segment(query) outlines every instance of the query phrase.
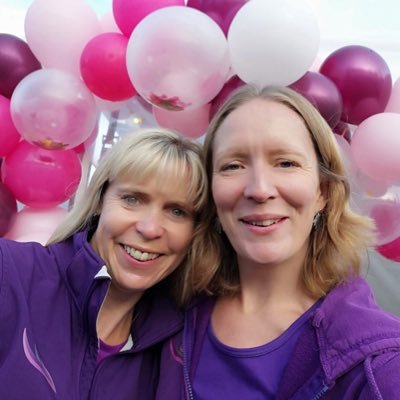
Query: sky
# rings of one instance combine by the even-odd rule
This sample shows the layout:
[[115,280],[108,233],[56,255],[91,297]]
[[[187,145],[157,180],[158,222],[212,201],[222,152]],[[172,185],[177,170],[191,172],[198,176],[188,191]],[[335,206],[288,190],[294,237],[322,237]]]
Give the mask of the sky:
[[[321,62],[333,51],[343,46],[356,44],[368,47],[380,54],[384,59],[391,70],[393,81],[400,77],[400,2],[396,0],[305,0],[311,5],[317,16],[320,29],[320,48],[316,63]],[[0,32],[13,34],[24,39],[24,31],[23,27],[25,14],[33,0],[0,0]],[[112,0],[86,0],[96,12],[99,17],[112,12]]]

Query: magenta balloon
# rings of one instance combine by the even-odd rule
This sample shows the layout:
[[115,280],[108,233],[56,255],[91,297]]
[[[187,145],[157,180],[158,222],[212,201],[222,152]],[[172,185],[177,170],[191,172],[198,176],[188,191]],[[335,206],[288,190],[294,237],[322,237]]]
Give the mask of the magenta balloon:
[[117,25],[123,34],[128,38],[129,38],[133,30],[140,21],[149,14],[158,9],[169,6],[185,6],[184,0],[113,0],[112,6],[114,18]]
[[218,94],[212,101],[211,103],[210,118],[214,118],[213,117],[217,112],[222,105],[227,99],[233,91],[243,85],[244,85],[244,82],[236,75],[234,75],[226,82]]
[[2,164],[2,175],[4,184],[8,187],[18,201],[28,206],[39,208],[53,207],[66,201],[75,193],[81,177],[81,164],[78,156],[75,151],[71,150],[55,151],[47,150],[35,145],[33,145],[25,141],[21,141],[13,152],[9,156],[5,158]]
[[129,78],[126,63],[126,54],[128,38],[121,34],[114,32],[100,34],[90,40],[86,45],[81,55],[80,64],[81,75],[88,88],[97,96],[103,99],[114,101],[121,101],[133,97],[136,92]]
[[390,70],[384,59],[376,52],[366,47],[354,45],[352,46],[346,46],[335,51],[327,57],[321,66],[319,72],[332,80],[336,85],[342,95],[343,105],[342,120],[349,123],[357,125],[370,116],[383,112],[389,99],[392,87],[392,80]]
[[351,139],[352,135],[351,130],[347,123],[343,122],[344,121],[339,121],[337,125],[333,128],[333,132],[338,135],[343,137],[349,144],[351,143]]
[[17,203],[15,198],[9,190],[4,184],[0,183],[0,237],[5,235],[6,232],[8,232],[14,217],[17,211]]
[[10,104],[10,100],[4,96],[0,95],[0,157],[7,156],[16,146],[21,138],[20,134],[15,127],[11,117]]
[[4,33],[0,33],[0,94],[10,98],[17,84],[27,75],[32,72],[41,68],[41,65],[30,49],[27,43],[18,37]]
[[317,72],[306,72],[306,74],[297,81],[290,85],[290,87],[300,93],[314,105],[332,128],[334,128],[339,122],[341,117],[343,106],[342,97],[338,89],[333,81],[327,77]]
[[248,0],[188,0],[187,6],[198,9],[198,10],[203,12],[213,19],[221,28],[226,36],[232,21],[236,14],[239,10]]
[[400,262],[400,237],[399,237],[394,240],[390,242],[376,247],[376,250],[383,256],[388,259],[396,262]]

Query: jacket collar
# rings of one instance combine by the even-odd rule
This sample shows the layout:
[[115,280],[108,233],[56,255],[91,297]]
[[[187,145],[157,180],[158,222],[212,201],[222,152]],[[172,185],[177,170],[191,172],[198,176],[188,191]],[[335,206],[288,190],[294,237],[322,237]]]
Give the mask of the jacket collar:
[[321,362],[328,385],[333,382],[340,376],[370,355],[377,354],[391,348],[400,348],[400,320],[396,317],[379,308],[367,283],[361,278],[356,278],[338,286],[329,293],[316,311],[313,318],[312,323],[316,330]]

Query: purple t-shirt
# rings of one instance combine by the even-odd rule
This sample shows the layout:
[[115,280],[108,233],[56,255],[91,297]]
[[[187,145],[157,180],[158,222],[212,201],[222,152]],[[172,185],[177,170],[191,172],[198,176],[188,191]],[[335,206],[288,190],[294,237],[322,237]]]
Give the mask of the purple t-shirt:
[[116,345],[109,345],[104,342],[101,340],[99,340],[99,348],[97,358],[97,364],[100,364],[103,360],[105,358],[108,356],[118,352],[123,348],[126,343],[126,342]]
[[245,399],[258,400],[266,400],[275,398],[284,369],[308,318],[316,306],[315,304],[301,316],[281,335],[267,344],[253,348],[234,348],[223,344],[217,339],[209,322],[198,366],[194,378],[193,389],[196,400],[241,400]]

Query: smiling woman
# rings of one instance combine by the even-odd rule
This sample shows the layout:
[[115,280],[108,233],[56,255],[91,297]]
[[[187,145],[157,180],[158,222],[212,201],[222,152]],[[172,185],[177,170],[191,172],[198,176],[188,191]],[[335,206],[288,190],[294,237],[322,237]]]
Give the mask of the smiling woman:
[[[0,299],[0,324],[3,328],[0,335],[0,362],[2,369],[0,376],[0,398],[43,399],[55,394],[60,398],[69,399],[79,392],[79,398],[114,399],[166,399],[165,395],[156,393],[161,345],[182,327],[182,318],[179,308],[192,294],[191,282],[194,264],[213,264],[214,252],[200,255],[204,248],[210,247],[209,234],[204,228],[207,193],[207,179],[201,160],[201,149],[198,144],[175,133],[159,129],[153,129],[140,133],[128,135],[109,150],[96,169],[88,185],[76,200],[73,208],[52,236],[47,247],[34,243],[21,243],[0,239]],[[16,383],[22,373],[24,384]],[[8,313],[18,309],[10,319]],[[21,373],[20,364],[26,367]]]

